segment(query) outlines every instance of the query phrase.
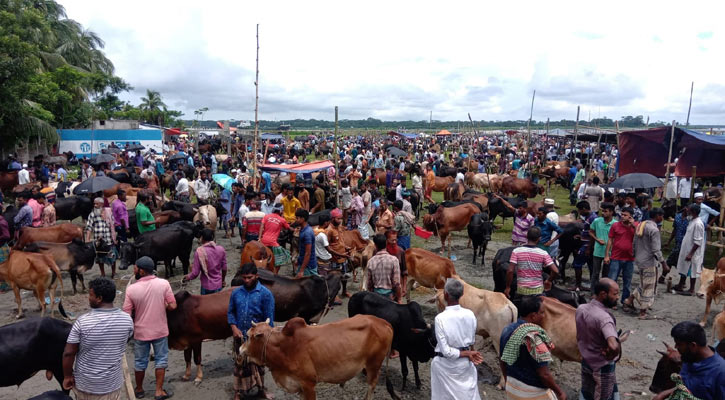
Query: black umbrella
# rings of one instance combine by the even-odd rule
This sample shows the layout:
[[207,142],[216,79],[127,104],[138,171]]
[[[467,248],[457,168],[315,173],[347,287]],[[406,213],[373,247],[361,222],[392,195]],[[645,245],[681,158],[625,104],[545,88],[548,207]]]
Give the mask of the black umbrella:
[[116,154],[121,153],[122,150],[120,148],[114,147],[110,147],[104,150],[106,150],[106,153],[112,154]]
[[656,177],[650,174],[644,173],[629,173],[631,174],[623,175],[607,186],[611,188],[623,189],[654,188],[663,186],[663,183]]
[[132,151],[141,150],[145,149],[145,147],[139,144],[132,144],[128,146],[127,150]]
[[116,157],[112,155],[108,154],[99,154],[91,160],[93,164],[109,163],[117,159],[116,158]]
[[73,191],[74,194],[85,194],[101,192],[101,191],[112,188],[120,183],[119,182],[111,178],[103,176],[97,176],[89,178],[85,181],[78,185]]
[[396,157],[405,156],[407,155],[407,152],[404,151],[399,148],[392,146],[388,148],[387,147],[387,152],[392,156]]
[[184,160],[188,157],[186,155],[179,153],[177,153],[173,155],[169,158],[169,161],[173,160],[177,160],[181,159]]

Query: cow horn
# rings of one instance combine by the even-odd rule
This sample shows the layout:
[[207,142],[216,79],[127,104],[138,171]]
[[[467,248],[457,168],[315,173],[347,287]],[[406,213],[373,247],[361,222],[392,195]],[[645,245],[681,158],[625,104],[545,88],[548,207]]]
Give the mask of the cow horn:
[[428,323],[425,325],[428,327],[426,328],[430,330],[431,329],[431,325],[432,324]]
[[257,323],[253,321],[251,323],[252,327],[256,327],[258,323]]
[[264,321],[268,324],[270,324],[270,319],[268,318]]
[[668,351],[671,351],[672,349],[669,345],[669,344],[664,341],[663,342],[663,343]]
[[657,350],[656,351],[656,352],[663,356],[665,356],[667,353],[663,351]]

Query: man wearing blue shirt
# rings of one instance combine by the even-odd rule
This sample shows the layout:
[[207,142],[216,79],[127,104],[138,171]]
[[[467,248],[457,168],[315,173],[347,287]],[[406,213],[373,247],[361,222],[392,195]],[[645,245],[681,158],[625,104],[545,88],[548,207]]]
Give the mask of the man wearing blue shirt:
[[[538,247],[546,251],[551,255],[550,251],[550,247],[559,237],[563,231],[558,225],[546,217],[548,210],[544,207],[540,207],[537,212],[537,217],[534,224],[541,229],[541,238],[540,236]],[[557,235],[552,238],[552,233],[557,231]]]
[[717,220],[714,218],[710,221],[710,216],[719,217],[720,212],[713,209],[704,203],[704,194],[699,192],[694,194],[694,201],[700,205],[700,212],[699,217],[707,229],[709,221],[710,223],[710,226]]
[[263,190],[260,191],[264,192],[269,193],[271,192],[271,188],[272,180],[271,175],[267,170],[263,171],[261,176],[263,180],[264,184]]
[[254,263],[246,263],[241,266],[239,272],[243,284],[232,292],[229,304],[227,318],[234,337],[233,349],[235,356],[234,381],[235,399],[243,398],[251,393],[256,387],[258,395],[265,396],[264,381],[264,368],[249,361],[238,352],[242,344],[247,338],[247,332],[254,324],[267,321],[271,327],[274,322],[274,297],[270,291],[258,282],[258,272]]
[[300,208],[296,210],[295,215],[296,220],[295,223],[300,228],[299,239],[299,256],[297,262],[298,269],[296,275],[297,279],[305,276],[318,275],[317,268],[317,259],[315,249],[315,235],[312,228],[308,225],[309,212],[304,209]]

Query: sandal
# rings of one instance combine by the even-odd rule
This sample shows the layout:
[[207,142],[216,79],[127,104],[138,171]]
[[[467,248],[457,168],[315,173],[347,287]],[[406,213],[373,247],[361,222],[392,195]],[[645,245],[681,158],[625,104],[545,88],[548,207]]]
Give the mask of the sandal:
[[144,398],[145,394],[145,391],[141,391],[137,392],[134,392],[134,394],[137,399],[141,399]]
[[622,309],[624,312],[631,313],[636,312],[636,310],[633,305],[626,303],[622,303]]
[[165,393],[164,395],[154,397],[155,400],[165,400],[170,398],[174,396],[173,392],[167,389],[163,389]]

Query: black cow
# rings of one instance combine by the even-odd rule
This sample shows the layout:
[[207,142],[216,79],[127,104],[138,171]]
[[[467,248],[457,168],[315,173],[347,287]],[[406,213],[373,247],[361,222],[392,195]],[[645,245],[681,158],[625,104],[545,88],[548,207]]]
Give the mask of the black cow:
[[488,213],[485,212],[479,213],[473,215],[467,227],[468,235],[473,247],[473,259],[472,263],[475,265],[476,261],[476,257],[478,253],[478,249],[480,249],[482,265],[484,264],[485,254],[488,242],[491,240],[491,236],[494,230],[493,223],[488,218]]
[[677,212],[677,200],[675,199],[664,199],[662,203],[662,208],[664,212],[664,217],[665,219],[674,218]]
[[319,224],[319,220],[322,215],[327,215],[327,217],[330,217],[331,209],[325,209],[325,210],[314,213],[309,216],[308,220],[308,224],[311,226],[318,226]]
[[416,219],[420,218],[420,211],[422,203],[421,200],[420,195],[415,191],[411,191],[410,198],[409,200],[411,204],[411,208],[413,209]]
[[429,214],[435,214],[435,213],[440,205],[446,208],[450,208],[458,206],[464,204],[472,204],[479,208],[480,213],[485,211],[481,204],[472,200],[465,200],[463,201],[445,201],[438,204],[432,203],[427,206],[427,210]]
[[57,198],[64,198],[67,196],[71,196],[72,194],[70,190],[71,185],[72,186],[73,182],[69,181],[62,181],[64,182],[59,182],[55,190],[54,191],[56,195]]
[[85,220],[92,211],[93,207],[93,204],[90,198],[86,196],[73,196],[69,197],[56,199],[56,202],[54,206],[56,210],[56,216],[58,220],[66,220],[71,221],[78,217],[82,218]]
[[172,201],[168,201],[162,205],[161,209],[162,211],[171,210],[176,211],[180,213],[182,219],[186,221],[192,221],[198,210],[199,209],[192,204],[173,200]]
[[438,168],[438,172],[437,176],[442,177],[448,177],[446,176],[456,177],[458,170],[457,168],[443,165],[442,165]]
[[85,290],[83,272],[92,269],[95,263],[96,253],[93,243],[84,243],[80,238],[76,238],[68,243],[60,243],[36,242],[26,245],[23,251],[30,252],[38,252],[50,255],[54,259],[60,270],[70,271],[69,272],[73,288],[73,294],[77,293],[76,286],[77,280],[80,280],[83,290]]
[[[317,323],[332,306],[336,296],[340,290],[342,278],[340,272],[336,271],[329,272],[326,277],[312,276],[295,279],[275,274],[267,270],[258,270],[259,282],[271,291],[275,299],[275,310],[274,315],[275,321],[286,321],[295,317],[302,317],[308,324]],[[238,270],[231,282],[231,286],[239,286],[244,285]]]
[[156,262],[163,261],[165,265],[167,278],[173,274],[171,263],[178,257],[181,261],[184,275],[188,274],[189,260],[194,237],[200,237],[204,224],[185,221],[178,221],[150,232],[146,232],[138,236],[134,243],[120,243],[120,269],[126,269],[142,256],[148,256]]
[[[489,193],[488,196],[489,200],[488,205],[491,222],[498,216],[501,216],[503,219],[514,216],[514,211],[509,210],[501,201],[501,200]],[[515,208],[517,208],[520,204],[527,205],[527,201],[525,198],[515,197],[501,197],[505,200]]]
[[0,363],[3,367],[3,372],[0,376],[0,387],[17,386],[40,371],[44,370],[48,371],[47,376],[53,375],[61,386],[63,381],[62,355],[72,325],[67,322],[48,317],[32,318],[0,327]]
[[403,378],[403,385],[401,389],[405,389],[408,375],[407,358],[411,359],[413,367],[416,388],[420,389],[421,385],[418,370],[418,362],[426,362],[435,356],[435,347],[437,342],[433,328],[425,322],[420,305],[415,302],[404,304],[398,304],[374,292],[361,291],[352,296],[348,303],[348,316],[352,317],[359,314],[364,314],[376,316],[390,323],[394,332],[392,348],[400,352],[401,371]]
[[[583,243],[581,235],[582,229],[584,229],[584,223],[577,221],[578,222],[569,223],[562,226],[561,227],[563,231],[559,238],[559,251],[560,253],[558,259],[559,271],[562,281],[564,283],[566,266],[571,255],[575,256]],[[586,240],[589,238],[583,238]]]

